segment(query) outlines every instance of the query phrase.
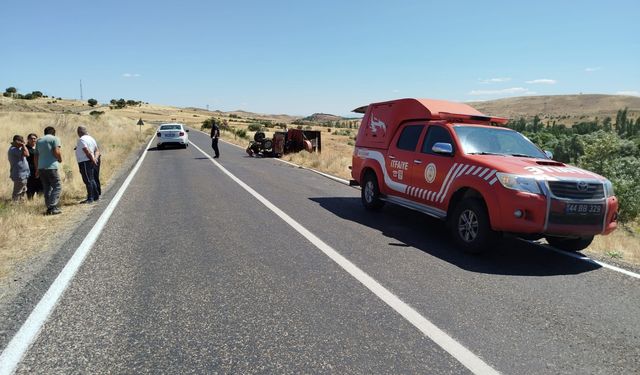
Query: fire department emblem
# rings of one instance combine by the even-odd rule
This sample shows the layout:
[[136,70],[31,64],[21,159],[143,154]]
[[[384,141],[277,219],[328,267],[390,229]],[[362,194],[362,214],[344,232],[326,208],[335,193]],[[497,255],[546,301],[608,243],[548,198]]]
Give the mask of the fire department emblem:
[[424,173],[425,179],[428,183],[432,183],[435,179],[436,175],[436,167],[434,163],[430,163],[426,168]]

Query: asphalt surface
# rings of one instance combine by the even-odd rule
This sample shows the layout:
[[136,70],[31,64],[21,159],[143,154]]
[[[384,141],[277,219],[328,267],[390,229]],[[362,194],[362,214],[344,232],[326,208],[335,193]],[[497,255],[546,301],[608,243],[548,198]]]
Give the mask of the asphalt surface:
[[[317,248],[237,184],[194,147],[186,149],[151,150],[85,262],[16,371],[20,374],[95,373],[408,373],[456,374],[469,372],[455,357],[444,351]],[[357,190],[306,170],[271,159],[249,158],[241,149],[222,143],[219,163],[500,373],[537,374],[639,373],[640,365],[640,280],[551,251],[539,245],[507,238],[501,246],[482,256],[468,256],[452,246],[443,224],[421,214],[388,205],[378,214],[363,210]],[[191,141],[212,155],[207,135],[191,131]],[[18,324],[3,323],[4,346]],[[16,308],[16,318],[25,317],[33,301]],[[35,289],[28,294],[33,297],[42,291]]]

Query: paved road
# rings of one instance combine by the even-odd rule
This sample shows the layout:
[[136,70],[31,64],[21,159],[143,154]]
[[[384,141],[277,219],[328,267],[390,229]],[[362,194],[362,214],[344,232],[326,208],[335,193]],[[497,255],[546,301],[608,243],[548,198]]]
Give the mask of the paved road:
[[[438,345],[244,189],[194,147],[186,149],[151,150],[82,267],[17,369],[17,373],[408,373],[458,374],[471,372],[457,358]],[[402,300],[497,372],[519,374],[639,373],[640,365],[640,280],[550,251],[541,246],[511,239],[486,256],[466,256],[451,246],[442,223],[405,209],[388,206],[374,215],[360,206],[359,191],[309,171],[289,166],[274,159],[253,159],[237,148],[222,143],[219,164]],[[190,140],[211,154],[208,137],[192,130]]]

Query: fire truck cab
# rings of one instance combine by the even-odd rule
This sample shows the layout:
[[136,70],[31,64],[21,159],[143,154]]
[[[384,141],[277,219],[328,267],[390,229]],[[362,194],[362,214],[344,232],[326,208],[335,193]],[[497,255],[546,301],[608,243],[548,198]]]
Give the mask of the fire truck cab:
[[545,238],[553,246],[570,252],[585,249],[597,234],[608,234],[616,228],[618,204],[610,181],[592,172],[552,160],[550,153],[541,150],[523,135],[511,129],[498,126],[507,122],[505,118],[487,116],[465,104],[429,99],[398,99],[357,108],[353,111],[364,114],[358,133],[352,160],[352,184],[361,186],[361,198],[365,209],[378,210],[387,202],[410,208],[447,221],[455,242],[466,251],[476,253],[487,249],[505,232],[528,238]]

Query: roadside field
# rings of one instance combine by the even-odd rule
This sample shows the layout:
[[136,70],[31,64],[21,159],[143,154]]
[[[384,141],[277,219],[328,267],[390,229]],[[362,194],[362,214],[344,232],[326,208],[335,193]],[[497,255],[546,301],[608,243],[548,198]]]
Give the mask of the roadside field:
[[[27,259],[37,253],[46,249],[49,242],[55,239],[56,234],[76,220],[81,212],[89,210],[77,203],[86,198],[86,190],[78,169],[74,148],[78,138],[76,132],[77,126],[84,125],[98,142],[103,156],[100,177],[104,189],[129,155],[138,150],[146,143],[153,132],[153,126],[149,125],[140,130],[130,119],[109,114],[102,115],[98,118],[88,115],[45,113],[41,112],[2,112],[0,116],[0,143],[4,144],[5,157],[0,158],[0,230],[0,278],[6,276],[15,262]],[[61,203],[63,214],[51,217],[43,215],[45,208],[42,196],[36,196],[33,201],[16,204],[11,202],[12,183],[9,177],[9,165],[6,154],[14,134],[20,134],[26,138],[30,132],[42,137],[45,126],[54,126],[62,144],[63,160],[61,171],[62,185]]]

